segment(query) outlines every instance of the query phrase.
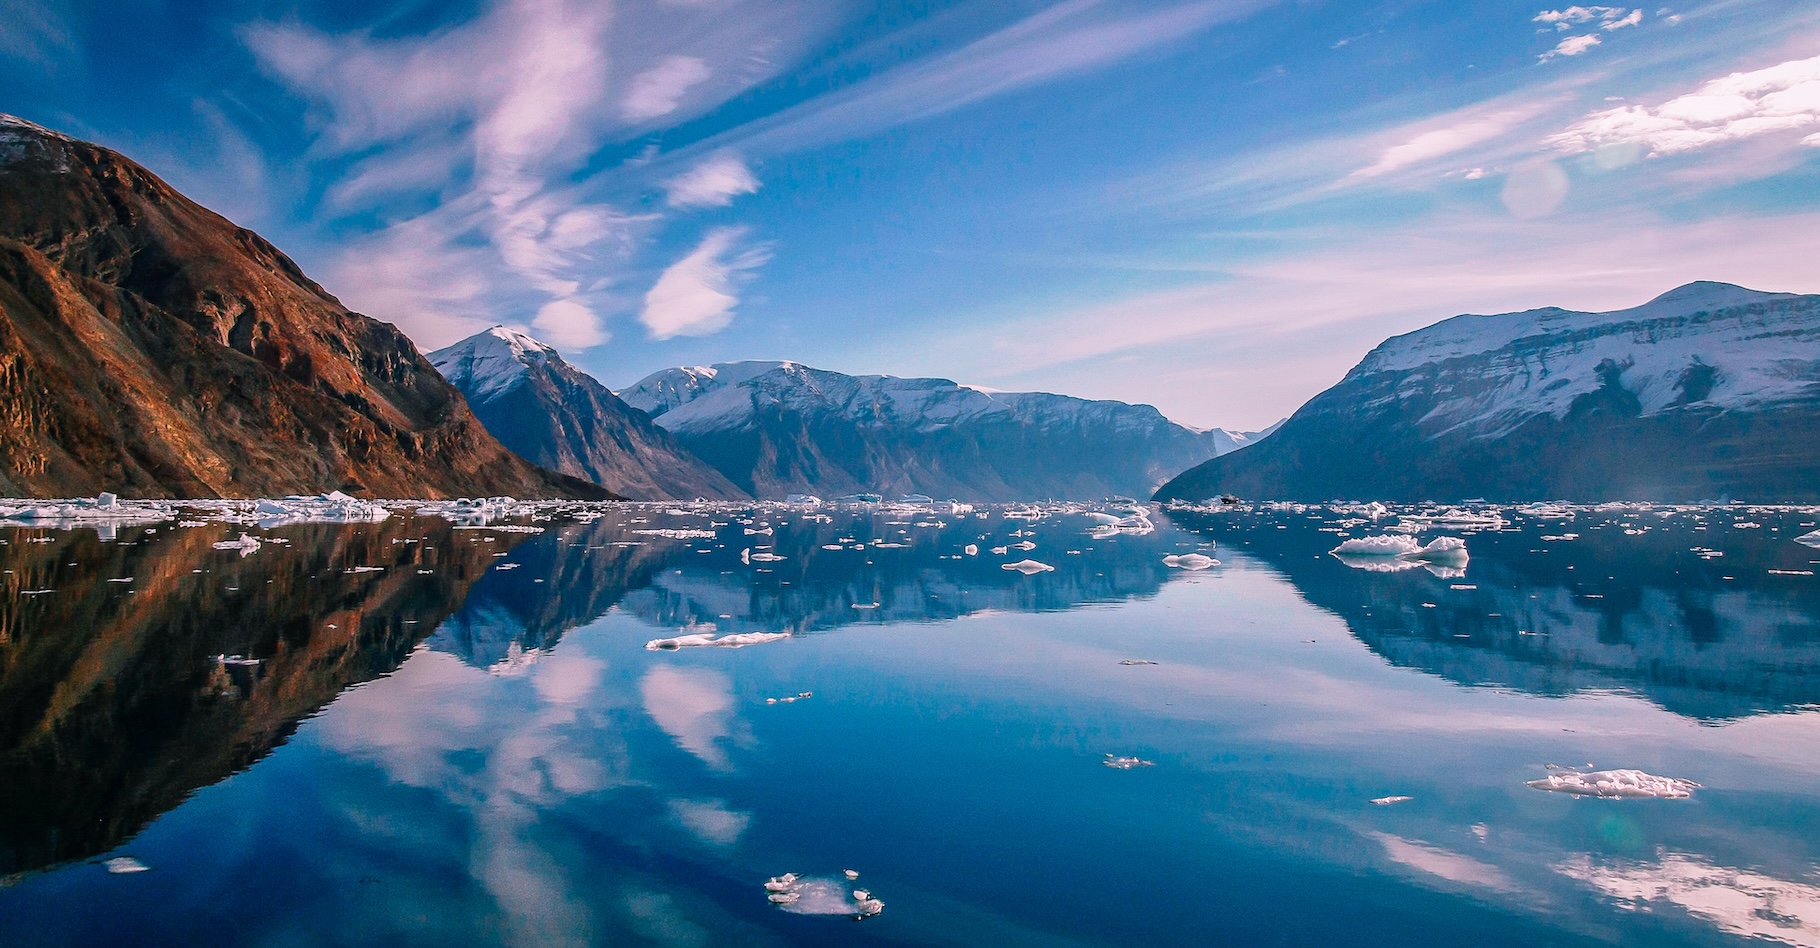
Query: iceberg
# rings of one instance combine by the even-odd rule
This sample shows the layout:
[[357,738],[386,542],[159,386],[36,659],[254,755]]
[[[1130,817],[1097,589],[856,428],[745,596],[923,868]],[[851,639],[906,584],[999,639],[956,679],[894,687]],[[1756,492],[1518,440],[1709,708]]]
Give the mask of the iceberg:
[[648,641],[644,647],[648,650],[672,650],[688,647],[718,647],[737,648],[791,638],[791,632],[773,633],[755,632],[730,634],[717,637],[710,631],[669,638],[661,638]]
[[1183,555],[1168,555],[1163,558],[1163,563],[1168,567],[1194,571],[1204,570],[1219,565],[1219,561],[1200,553],[1191,553]]
[[1796,542],[1813,548],[1820,549],[1820,530],[1816,530],[1793,539]]
[[1415,538],[1406,534],[1389,534],[1347,539],[1329,553],[1350,567],[1375,572],[1395,572],[1419,566],[1428,566],[1431,571],[1444,578],[1457,578],[1464,575],[1463,569],[1469,558],[1464,540],[1456,537],[1438,537],[1425,545],[1419,544]]
[[1687,799],[1702,785],[1689,780],[1659,776],[1632,769],[1602,771],[1558,771],[1540,779],[1526,782],[1529,787],[1579,796],[1591,796],[1611,799],[1634,798]]
[[1399,557],[1417,553],[1422,547],[1413,537],[1406,535],[1382,535],[1348,539],[1329,552],[1333,555],[1366,557],[1370,556]]
[[127,856],[118,856],[104,861],[103,865],[110,874],[128,874],[148,871],[149,867],[133,857]]
[[1054,567],[1034,560],[1027,559],[1014,563],[1002,564],[1001,569],[1017,571],[1025,575],[1031,575],[1042,572],[1054,571]]
[[217,550],[237,550],[242,558],[246,557],[257,551],[262,544],[260,540],[243,532],[236,540],[213,542],[212,547]]
[[1108,752],[1102,762],[1108,768],[1123,770],[1129,770],[1141,767],[1154,766],[1154,762],[1133,756],[1118,756]]

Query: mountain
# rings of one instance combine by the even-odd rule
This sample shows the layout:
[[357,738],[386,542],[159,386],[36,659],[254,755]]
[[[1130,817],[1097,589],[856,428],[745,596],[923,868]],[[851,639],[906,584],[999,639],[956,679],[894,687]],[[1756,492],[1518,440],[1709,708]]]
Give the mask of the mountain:
[[480,425],[461,397],[393,326],[347,310],[271,244],[189,200],[145,169],[115,152],[0,115],[0,494],[66,496],[112,491],[124,496],[203,497],[315,493],[335,489],[387,496],[513,495],[527,497],[604,497],[597,486],[536,468],[507,451]]
[[756,497],[777,498],[794,492],[833,495],[855,492],[908,493],[986,501],[1041,498],[1096,499],[1112,495],[1144,496],[1173,474],[1246,442],[1253,436],[1217,430],[1202,432],[1171,422],[1152,407],[1047,394],[990,392],[945,380],[846,375],[787,362],[740,362],[659,371],[618,394],[629,404],[648,413],[684,446]]
[[1269,440],[1203,464],[1163,486],[1156,499],[1200,500],[1224,493],[1263,499],[1373,498],[1387,500],[1701,500],[1813,501],[1820,498],[1820,296],[1767,293],[1704,281],[1683,286],[1634,309],[1588,314],[1552,308],[1493,316],[1461,315],[1382,343],[1338,383],[1303,406]]
[[598,381],[567,363],[554,349],[523,333],[496,326],[428,355],[428,359],[464,396],[486,429],[516,454],[541,466],[606,486],[619,495],[636,500],[693,499],[735,499],[746,495],[717,471],[690,455],[671,435],[642,412],[628,406]]

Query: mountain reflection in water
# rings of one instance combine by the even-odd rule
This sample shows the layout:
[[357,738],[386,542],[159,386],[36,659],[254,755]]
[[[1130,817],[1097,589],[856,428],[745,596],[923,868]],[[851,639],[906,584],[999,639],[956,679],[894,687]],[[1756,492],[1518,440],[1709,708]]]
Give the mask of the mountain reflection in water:
[[1176,522],[1276,567],[1314,604],[1342,616],[1354,636],[1388,661],[1469,685],[1500,686],[1548,696],[1615,688],[1631,690],[1678,714],[1711,722],[1820,704],[1820,588],[1812,574],[1820,552],[1791,540],[1813,529],[1813,509],[1613,507],[1533,514],[1505,509],[1506,524],[1496,529],[1425,528],[1419,537],[1465,536],[1472,559],[1464,571],[1374,568],[1384,562],[1325,555],[1347,537],[1381,535],[1401,521],[1393,512],[1373,523],[1352,507],[1294,506],[1172,512]]

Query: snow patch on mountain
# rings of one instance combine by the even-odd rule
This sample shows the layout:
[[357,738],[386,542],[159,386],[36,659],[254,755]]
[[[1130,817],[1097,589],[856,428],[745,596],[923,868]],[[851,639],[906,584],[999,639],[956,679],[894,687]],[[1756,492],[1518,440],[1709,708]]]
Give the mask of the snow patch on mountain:
[[526,378],[530,367],[557,355],[555,349],[524,333],[504,326],[496,326],[442,349],[429,353],[427,357],[434,367],[456,387],[469,394],[470,401],[481,400],[505,391]]
[[1611,386],[1635,397],[1642,416],[1692,406],[1724,410],[1751,410],[1820,396],[1820,309],[1812,296],[1760,292],[1726,284],[1702,282],[1683,286],[1637,307],[1603,314],[1548,308],[1495,316],[1463,315],[1380,344],[1349,376],[1404,372],[1406,376],[1390,399],[1433,398],[1436,404],[1421,421],[1431,435],[1455,430],[1481,439],[1501,436],[1541,413],[1563,418],[1578,398]]

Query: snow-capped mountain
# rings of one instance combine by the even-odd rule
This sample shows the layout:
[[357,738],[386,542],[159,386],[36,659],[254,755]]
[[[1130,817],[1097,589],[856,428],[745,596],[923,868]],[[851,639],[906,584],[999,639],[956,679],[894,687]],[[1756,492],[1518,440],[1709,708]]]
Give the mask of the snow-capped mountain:
[[1255,498],[1510,499],[1810,500],[1820,496],[1820,296],[1759,292],[1725,284],[1700,282],[1678,288],[1636,308],[1606,313],[1581,313],[1552,308],[1493,316],[1464,315],[1384,342],[1335,386],[1305,404],[1267,443],[1213,460],[1165,485],[1158,498],[1202,499],[1225,492]]
[[600,484],[625,497],[636,500],[740,498],[745,495],[726,478],[691,455],[643,413],[629,407],[597,380],[568,364],[553,348],[519,331],[496,326],[429,355],[430,362],[463,394],[486,429],[509,449],[539,465]]
[[855,492],[912,493],[971,500],[1010,500],[1048,497],[1080,499],[1147,494],[1173,474],[1255,437],[1218,429],[1202,432],[1171,422],[1152,407],[1047,394],[990,392],[944,380],[845,375],[788,362],[738,362],[661,370],[619,393],[631,405],[647,412],[685,446],[757,497],[781,497],[794,492],[833,495]]

